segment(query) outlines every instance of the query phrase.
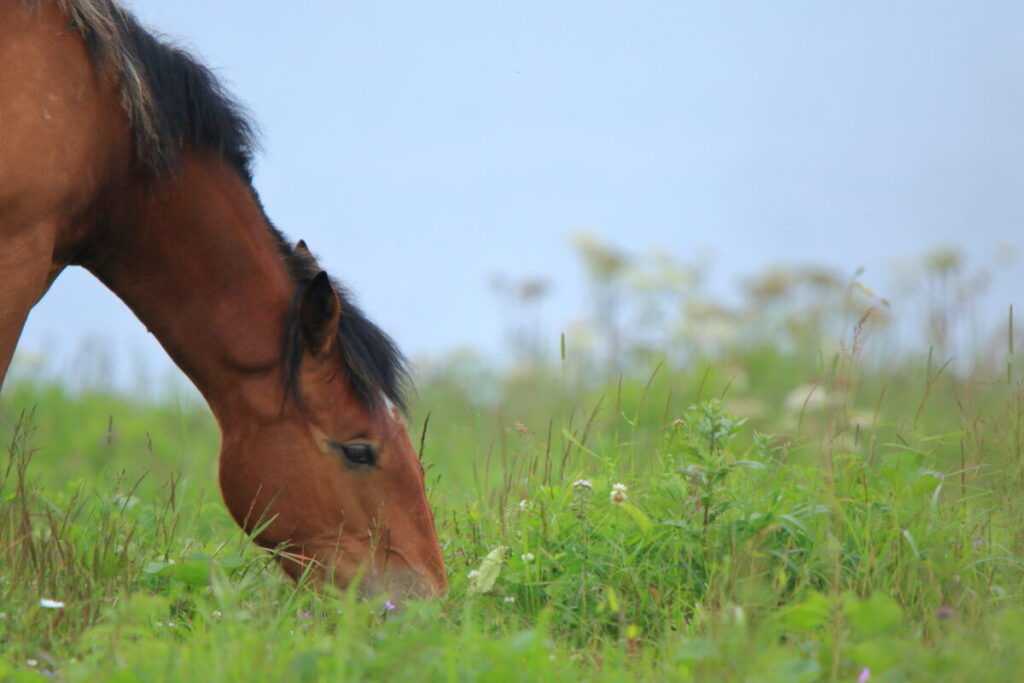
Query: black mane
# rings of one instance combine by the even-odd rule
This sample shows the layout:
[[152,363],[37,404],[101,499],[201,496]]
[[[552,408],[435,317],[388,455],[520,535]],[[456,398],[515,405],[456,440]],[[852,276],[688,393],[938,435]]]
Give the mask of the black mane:
[[[218,153],[223,156],[242,177],[251,181],[251,163],[255,146],[255,131],[243,108],[226,92],[211,71],[182,49],[157,38],[139,24],[132,14],[111,0],[57,0],[72,27],[80,33],[94,62],[101,72],[115,78],[119,87],[122,106],[130,122],[136,156],[142,167],[158,176],[171,171],[178,166],[185,148]],[[40,0],[24,0],[34,4]]]
[[[407,410],[406,392],[411,385],[408,363],[392,339],[370,320],[352,300],[345,288],[332,279],[332,283],[341,303],[341,309],[337,337],[352,390],[362,405],[370,411],[374,410],[382,397],[386,398],[403,412]],[[301,406],[300,368],[304,352],[299,326],[298,305],[319,270],[305,254],[300,253],[287,244],[280,233],[274,230],[279,240],[280,247],[298,287],[288,314],[282,346],[282,362],[286,386],[295,401]]]
[[[218,154],[246,181],[257,204],[259,199],[252,185],[252,158],[256,147],[255,130],[243,107],[227,93],[212,72],[183,50],[151,35],[130,13],[111,0],[57,0],[72,26],[81,34],[97,67],[118,79],[123,108],[130,121],[136,156],[141,168],[159,178],[179,169],[185,148]],[[392,340],[363,314],[343,287],[334,282],[343,309],[337,332],[348,376],[355,395],[368,410],[373,410],[384,396],[404,411],[409,377],[407,362]],[[281,354],[285,385],[293,397],[300,400],[299,367],[302,355],[294,304],[286,322]],[[295,251],[267,218],[267,224],[298,288],[294,300],[298,302],[318,270],[308,257]]]
[[243,107],[228,94],[210,70],[180,48],[160,41],[144,29],[126,13],[126,28],[130,49],[136,57],[142,74],[146,80],[153,98],[153,141],[146,140],[143,131],[136,129],[134,133],[141,160],[158,172],[171,169],[178,163],[185,146],[200,151],[217,153],[227,160],[240,176],[252,182],[251,164],[256,144],[255,130]]

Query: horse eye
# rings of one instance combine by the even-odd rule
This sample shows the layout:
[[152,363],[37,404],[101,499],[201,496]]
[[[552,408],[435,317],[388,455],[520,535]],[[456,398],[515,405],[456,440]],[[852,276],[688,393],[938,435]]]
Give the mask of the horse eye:
[[378,457],[376,448],[372,444],[358,443],[352,444],[338,444],[336,447],[345,457],[350,463],[357,465],[366,465],[371,466],[376,464]]

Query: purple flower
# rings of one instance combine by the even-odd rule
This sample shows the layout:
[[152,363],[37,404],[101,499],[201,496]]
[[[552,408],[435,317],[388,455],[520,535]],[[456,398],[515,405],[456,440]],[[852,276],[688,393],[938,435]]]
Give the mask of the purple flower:
[[305,611],[301,613],[301,617],[309,619],[313,618],[313,616],[310,612],[306,611]]
[[982,539],[978,539],[972,542],[972,546],[975,548],[981,547],[983,545],[983,541]]
[[951,606],[943,605],[937,608],[935,613],[937,618],[941,620],[949,619],[955,616],[955,610]]
[[871,672],[868,667],[864,667],[860,672],[859,677],[858,675],[857,683],[867,683],[871,676]]
[[396,609],[396,607],[393,603],[389,601],[385,601],[384,606],[385,610],[388,611],[392,611]]

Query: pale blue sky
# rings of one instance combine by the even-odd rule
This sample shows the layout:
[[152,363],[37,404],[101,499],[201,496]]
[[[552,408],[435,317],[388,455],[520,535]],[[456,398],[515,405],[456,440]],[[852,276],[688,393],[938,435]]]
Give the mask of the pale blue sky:
[[[850,271],[865,265],[868,279],[881,288],[892,263],[940,244],[963,244],[980,266],[1009,245],[1021,246],[1024,220],[1024,2],[862,1],[858,2],[593,2],[230,2],[226,0],[133,0],[127,3],[144,23],[194,51],[251,111],[261,130],[264,148],[256,166],[256,186],[274,223],[293,238],[306,238],[329,270],[351,286],[368,312],[413,356],[467,344],[493,351],[501,349],[502,313],[488,283],[493,274],[547,277],[555,286],[544,313],[552,336],[583,311],[584,286],[566,236],[581,227],[638,253],[660,244],[684,261],[704,252],[714,255],[715,286],[725,292],[745,275],[772,263],[820,261]],[[34,313],[21,340],[23,349],[46,349],[65,364],[84,338],[109,340],[115,354],[139,356],[156,365],[170,362],[118,300],[81,271],[65,273]],[[990,295],[997,310],[1024,296],[1023,262],[1000,272]]]

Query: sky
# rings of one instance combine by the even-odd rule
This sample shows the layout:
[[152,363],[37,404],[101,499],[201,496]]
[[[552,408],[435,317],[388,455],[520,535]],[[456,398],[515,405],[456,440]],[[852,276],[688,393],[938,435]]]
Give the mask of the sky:
[[[203,0],[131,0],[125,3],[144,24],[186,48],[214,70],[259,125],[263,149],[256,162],[255,185],[274,223],[290,237],[306,239],[326,269],[346,283],[369,314],[414,358],[469,345],[500,358],[505,313],[490,284],[496,274],[515,279],[542,277],[552,283],[543,318],[556,348],[558,332],[585,311],[586,287],[568,236],[582,229],[635,254],[659,247],[683,261],[710,260],[714,287],[726,297],[742,278],[773,264],[822,263],[846,272],[865,267],[865,279],[884,295],[892,268],[940,245],[960,245],[980,268],[1024,245],[1024,4],[1013,0],[973,3],[930,0],[844,2],[824,1],[603,2],[587,1],[445,2],[253,1]],[[34,311],[21,338],[22,358],[42,352],[58,374],[74,373],[83,348],[107,348],[118,374],[165,371],[171,362],[120,301],[82,270],[69,268]],[[1012,267],[999,267],[988,294],[993,311],[1024,300],[1023,252]]]

